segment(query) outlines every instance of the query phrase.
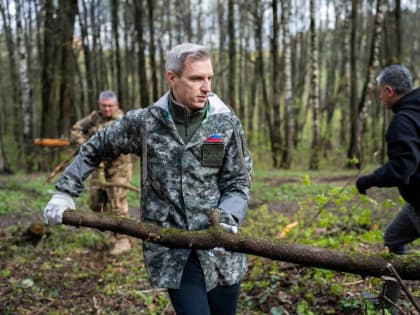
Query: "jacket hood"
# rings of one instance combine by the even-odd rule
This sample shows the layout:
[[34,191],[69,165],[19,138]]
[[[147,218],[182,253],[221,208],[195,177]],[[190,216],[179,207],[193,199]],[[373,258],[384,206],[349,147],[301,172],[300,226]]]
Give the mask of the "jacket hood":
[[402,110],[406,110],[415,111],[420,113],[420,88],[416,88],[405,95],[395,103],[392,109],[393,113],[397,113]]

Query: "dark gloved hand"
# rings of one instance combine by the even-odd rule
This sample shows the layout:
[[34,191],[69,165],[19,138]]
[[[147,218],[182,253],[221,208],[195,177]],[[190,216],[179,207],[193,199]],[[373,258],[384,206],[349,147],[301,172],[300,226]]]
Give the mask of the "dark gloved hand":
[[356,183],[356,187],[359,193],[365,195],[366,195],[366,190],[375,185],[375,179],[374,175],[369,175],[367,176],[362,176],[357,179]]

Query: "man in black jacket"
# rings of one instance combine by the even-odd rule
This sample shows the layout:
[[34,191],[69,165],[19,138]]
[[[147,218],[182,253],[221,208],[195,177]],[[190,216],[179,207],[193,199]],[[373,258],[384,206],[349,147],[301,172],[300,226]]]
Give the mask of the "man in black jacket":
[[[388,161],[382,166],[369,175],[358,178],[356,186],[360,194],[366,194],[366,190],[373,186],[382,187],[398,187],[400,193],[406,203],[394,219],[386,228],[384,234],[384,243],[390,252],[397,254],[405,254],[405,245],[420,237],[420,118],[420,88],[413,89],[413,82],[410,72],[403,65],[392,65],[383,69],[377,78],[379,92],[379,96],[386,108],[391,109],[395,114],[387,130],[386,136],[388,155]],[[399,285],[393,285],[395,289],[385,286],[385,295],[394,301],[398,298]]]

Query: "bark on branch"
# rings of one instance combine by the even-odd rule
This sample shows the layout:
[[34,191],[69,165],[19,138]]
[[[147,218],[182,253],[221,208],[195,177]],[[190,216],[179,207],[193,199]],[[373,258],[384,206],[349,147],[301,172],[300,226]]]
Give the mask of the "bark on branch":
[[161,228],[155,225],[140,223],[131,219],[72,210],[66,210],[63,216],[63,223],[72,226],[81,226],[116,232],[163,245],[172,248],[211,249],[215,247],[223,247],[228,250],[302,265],[367,276],[379,277],[389,274],[386,264],[391,263],[397,271],[402,279],[420,280],[420,267],[418,256],[402,256],[386,254],[382,255],[374,255],[355,253],[346,253],[325,248],[294,244],[290,244],[284,241],[252,238],[239,234],[232,234],[220,228],[211,227],[207,230],[197,231],[189,231]]

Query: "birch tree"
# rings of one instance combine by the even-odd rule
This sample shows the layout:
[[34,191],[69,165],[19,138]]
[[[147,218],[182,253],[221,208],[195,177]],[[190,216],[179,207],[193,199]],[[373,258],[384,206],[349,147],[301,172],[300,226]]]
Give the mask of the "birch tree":
[[337,91],[337,98],[336,96],[337,103],[341,104],[341,113],[339,133],[339,145],[341,146],[345,144],[348,137],[348,126],[347,121],[350,116],[350,112],[348,104],[348,100],[350,99],[351,91],[351,85],[348,84],[350,79],[350,38],[348,30],[351,23],[350,19],[351,15],[351,6],[347,1],[343,1],[342,5],[343,9],[344,18],[339,28],[338,33],[341,40],[341,58],[339,78],[339,85]]
[[354,131],[354,134],[351,135],[351,147],[349,151],[352,157],[356,157],[359,161],[360,167],[362,164],[362,154],[361,150],[362,146],[362,135],[368,115],[368,111],[371,105],[372,101],[370,97],[372,91],[375,85],[375,75],[379,65],[379,57],[381,41],[381,36],[386,5],[385,7],[384,0],[377,0],[375,20],[371,44],[370,54],[366,77],[362,95],[358,108],[358,117]]
[[[271,43],[272,69],[272,86],[271,84],[272,92],[272,101],[271,99],[273,117],[272,118],[273,123],[272,132],[272,144],[273,165],[275,168],[279,168],[281,164],[281,145],[282,147],[280,120],[281,120],[280,113],[280,66],[279,47],[278,43],[279,39],[279,32],[278,9],[278,0],[272,0],[271,5],[273,20]],[[287,1],[282,1],[283,3]],[[281,21],[284,23],[284,20]],[[282,12],[283,15],[283,9]]]
[[33,107],[32,90],[28,70],[28,56],[24,38],[24,29],[21,22],[24,20],[28,21],[28,19],[24,19],[22,13],[21,0],[15,1],[16,13],[16,22],[17,46],[19,50],[19,67],[20,89],[20,107],[22,112],[23,124],[23,137],[25,160],[25,168],[27,172],[33,171],[33,163],[34,159],[32,147],[33,135]]
[[319,168],[319,151],[320,147],[319,138],[319,125],[320,127],[319,118],[319,77],[318,60],[317,33],[315,23],[315,0],[310,0],[310,45],[311,55],[310,68],[311,78],[310,99],[309,101],[311,105],[312,115],[312,135],[311,150],[310,161],[309,165],[310,169],[315,170]]
[[290,168],[292,163],[293,157],[294,144],[293,140],[294,136],[294,128],[293,105],[292,75],[291,45],[290,41],[289,22],[290,8],[288,0],[282,0],[282,18],[283,40],[283,71],[285,116],[284,120],[285,134],[285,149],[283,150],[282,161],[282,167],[286,169]]
[[358,8],[358,0],[352,0],[351,13],[351,29],[350,52],[350,117],[350,135],[351,135],[349,148],[347,152],[347,156],[348,160],[347,165],[349,167],[360,167],[359,163],[354,161],[354,155],[352,151],[354,147],[355,143],[354,135],[356,134],[357,114],[357,104],[358,86],[357,82],[358,78],[357,69],[357,53],[356,40],[357,30]]

